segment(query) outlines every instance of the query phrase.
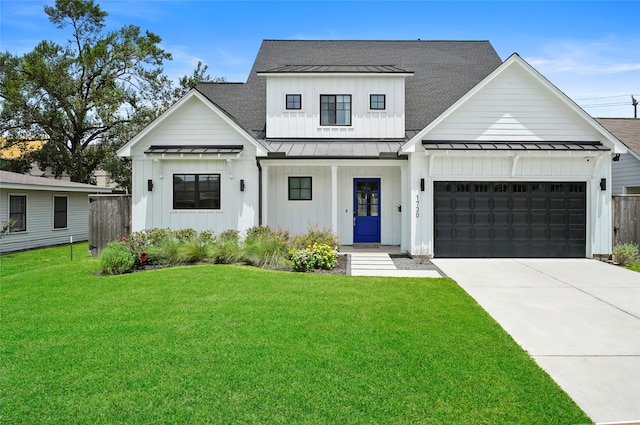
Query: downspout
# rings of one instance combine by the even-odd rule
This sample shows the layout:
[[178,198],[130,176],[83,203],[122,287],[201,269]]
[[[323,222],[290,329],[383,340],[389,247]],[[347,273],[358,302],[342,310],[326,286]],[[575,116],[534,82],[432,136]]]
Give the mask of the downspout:
[[259,226],[262,226],[262,205],[263,201],[262,196],[263,191],[262,186],[263,186],[262,171],[262,167],[260,162],[260,158],[256,157],[256,163],[259,173],[259,179],[258,183],[259,191],[259,205],[258,210]]

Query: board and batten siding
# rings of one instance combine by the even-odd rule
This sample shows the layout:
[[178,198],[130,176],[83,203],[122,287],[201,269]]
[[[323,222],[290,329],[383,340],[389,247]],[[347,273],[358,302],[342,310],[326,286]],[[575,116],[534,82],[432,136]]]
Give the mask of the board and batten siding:
[[[259,177],[255,158],[257,149],[210,108],[194,96],[131,148],[133,166],[132,231],[154,228],[166,228],[177,229],[192,228],[198,231],[212,230],[216,234],[229,229],[244,231],[258,224],[259,213],[257,209],[259,192],[258,185]],[[173,209],[173,174],[220,174],[221,209]],[[244,145],[243,149],[239,156],[231,155],[167,155],[145,155],[144,151],[152,145]],[[245,180],[245,190],[240,192],[240,180]],[[153,190],[148,190],[148,180],[153,181]]]
[[618,162],[612,162],[612,192],[614,195],[621,194],[628,194],[632,193],[636,194],[640,194],[640,160],[635,157],[632,154],[629,153],[625,154],[621,154]]
[[599,137],[592,128],[585,125],[584,120],[568,108],[555,96],[550,93],[540,82],[526,76],[525,70],[515,67],[507,69],[443,120],[440,124],[426,135],[425,140],[477,140],[500,141],[600,141]]
[[[25,195],[27,199],[27,231],[11,233],[0,240],[0,252],[8,252],[69,243],[71,236],[74,242],[88,240],[88,192],[64,192],[11,189],[1,189],[0,194],[0,209],[3,219],[9,215],[9,195]],[[67,228],[54,229],[54,196],[67,197]]]
[[[358,76],[271,76],[267,77],[267,103],[266,108],[267,138],[404,138],[404,118],[405,88],[403,76],[364,75]],[[348,126],[320,126],[320,95],[351,95],[352,103],[352,124]],[[373,94],[384,94],[386,98],[386,110],[370,110],[369,97]],[[302,110],[286,110],[286,94],[301,94]]]
[[[402,236],[402,215],[398,208],[401,204],[402,190],[400,186],[400,166],[386,166],[374,167],[368,166],[346,165],[337,167],[337,229],[332,229],[332,219],[331,166],[268,166],[268,181],[267,224],[274,228],[288,229],[292,235],[305,234],[311,226],[317,226],[322,229],[331,229],[338,234],[341,245],[353,245],[353,178],[381,178],[381,245],[400,245]],[[288,177],[305,177],[312,176],[312,201],[288,200]]]
[[416,230],[416,237],[411,246],[411,253],[433,255],[433,212],[433,188],[434,182],[455,180],[499,182],[503,181],[518,182],[542,181],[547,182],[585,182],[587,186],[587,236],[586,258],[601,254],[609,254],[611,250],[610,230],[611,226],[611,188],[608,184],[606,190],[600,189],[600,181],[603,177],[607,182],[611,181],[610,168],[606,166],[611,159],[610,153],[600,153],[589,158],[571,153],[556,153],[550,154],[538,153],[517,158],[500,153],[491,154],[479,152],[461,152],[422,157],[412,154],[417,160],[410,161],[410,166],[425,178],[425,192],[418,192],[416,187],[413,192],[418,194],[422,207],[420,216],[413,225]]

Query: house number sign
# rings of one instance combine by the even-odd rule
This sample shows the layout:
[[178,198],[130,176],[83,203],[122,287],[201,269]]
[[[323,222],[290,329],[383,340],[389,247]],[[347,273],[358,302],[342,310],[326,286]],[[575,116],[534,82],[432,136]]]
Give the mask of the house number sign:
[[420,210],[419,206],[420,202],[419,199],[419,195],[416,195],[416,201],[415,214],[416,218],[419,218],[420,214]]

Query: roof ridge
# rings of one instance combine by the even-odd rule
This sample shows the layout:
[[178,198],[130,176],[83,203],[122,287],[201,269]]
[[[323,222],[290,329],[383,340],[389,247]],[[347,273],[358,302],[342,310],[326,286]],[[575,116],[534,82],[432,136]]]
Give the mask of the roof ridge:
[[419,39],[410,39],[406,40],[390,39],[342,39],[338,40],[332,39],[263,39],[263,42],[270,42],[274,41],[279,42],[362,42],[366,43],[375,42],[398,42],[402,43],[409,42],[461,42],[465,43],[474,42],[481,42],[485,43],[490,41],[488,39],[474,40],[461,40],[441,39],[437,40],[431,39],[427,40]]

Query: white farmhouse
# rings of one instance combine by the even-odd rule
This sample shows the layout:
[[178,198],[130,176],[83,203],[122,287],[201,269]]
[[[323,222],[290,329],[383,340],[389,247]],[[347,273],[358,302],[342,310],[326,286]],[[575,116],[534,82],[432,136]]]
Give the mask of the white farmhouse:
[[310,223],[336,231],[343,245],[373,244],[399,245],[403,252],[440,257],[588,257],[611,252],[611,156],[627,150],[618,140],[516,54],[502,62],[488,41],[294,41],[264,40],[246,83],[207,83],[198,85],[118,152],[133,159],[133,230],[157,227],[209,229],[217,233],[231,228],[242,231],[260,224],[304,234]]

